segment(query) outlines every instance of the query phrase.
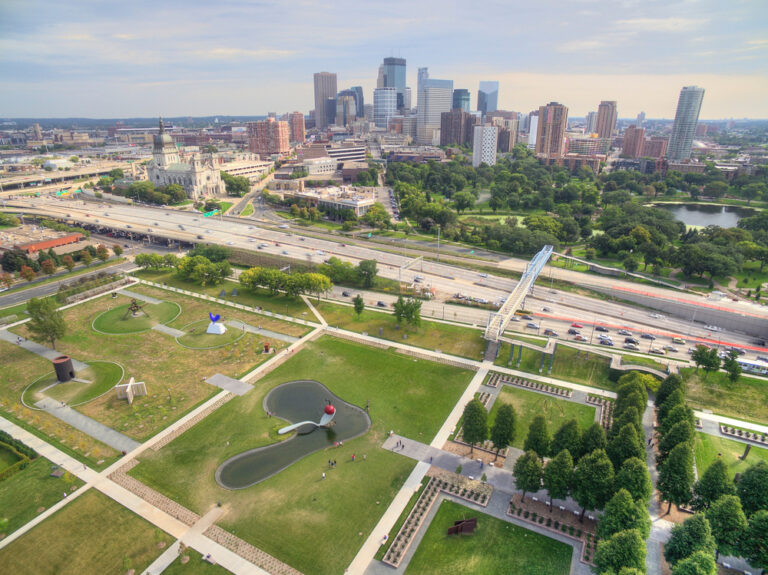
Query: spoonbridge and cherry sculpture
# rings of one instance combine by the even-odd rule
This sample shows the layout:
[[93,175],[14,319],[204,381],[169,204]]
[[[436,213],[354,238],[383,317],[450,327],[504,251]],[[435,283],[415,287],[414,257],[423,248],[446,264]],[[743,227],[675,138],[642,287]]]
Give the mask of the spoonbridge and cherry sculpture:
[[329,400],[327,404],[324,408],[324,412],[319,422],[305,421],[293,424],[282,428],[278,430],[278,434],[281,435],[289,433],[305,425],[313,425],[316,427],[327,427],[335,417],[336,410]]

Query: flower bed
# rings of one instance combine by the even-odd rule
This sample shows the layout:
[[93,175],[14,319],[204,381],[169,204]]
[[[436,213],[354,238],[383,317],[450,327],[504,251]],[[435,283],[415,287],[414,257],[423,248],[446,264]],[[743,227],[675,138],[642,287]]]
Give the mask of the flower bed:
[[503,384],[512,385],[537,391],[550,394],[559,397],[564,397],[568,398],[572,397],[573,393],[571,389],[526,380],[518,378],[511,378],[507,376],[501,375],[498,381]]

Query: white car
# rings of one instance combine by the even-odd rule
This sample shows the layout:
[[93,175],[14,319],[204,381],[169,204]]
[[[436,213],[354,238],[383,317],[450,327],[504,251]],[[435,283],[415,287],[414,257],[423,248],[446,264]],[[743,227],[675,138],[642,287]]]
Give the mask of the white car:
[[658,319],[664,319],[665,317],[664,315],[657,313],[651,313],[650,316],[651,318]]
[[287,224],[283,224],[278,227],[282,229],[287,229],[289,226]]

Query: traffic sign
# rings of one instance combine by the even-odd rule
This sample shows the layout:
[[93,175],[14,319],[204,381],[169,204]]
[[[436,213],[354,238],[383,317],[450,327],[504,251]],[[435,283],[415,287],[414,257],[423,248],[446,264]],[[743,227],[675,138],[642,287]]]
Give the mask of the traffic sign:
[[202,215],[205,217],[209,217],[217,214],[221,211],[218,209],[214,209],[214,210],[207,212]]

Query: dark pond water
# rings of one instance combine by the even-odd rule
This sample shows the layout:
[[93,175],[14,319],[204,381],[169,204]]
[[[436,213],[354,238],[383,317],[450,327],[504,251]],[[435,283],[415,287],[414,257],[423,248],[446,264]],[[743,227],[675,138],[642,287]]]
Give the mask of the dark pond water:
[[715,225],[724,228],[736,227],[738,221],[742,218],[753,215],[757,212],[749,208],[745,208],[734,206],[725,206],[676,204],[674,205],[658,204],[655,206],[664,209],[672,213],[676,219],[682,222],[687,226],[700,226],[705,227],[711,225]]
[[334,424],[328,428],[318,428],[308,425],[298,429],[298,433],[290,439],[241,453],[224,462],[216,472],[216,481],[226,489],[241,489],[255,484],[275,474],[308,455],[331,445],[335,442],[349,440],[366,432],[370,426],[370,420],[365,411],[342,400],[317,381],[301,380],[283,384],[273,389],[264,399],[264,408],[280,418],[292,423],[304,421],[317,421],[321,419],[326,403],[329,399],[336,409]]

